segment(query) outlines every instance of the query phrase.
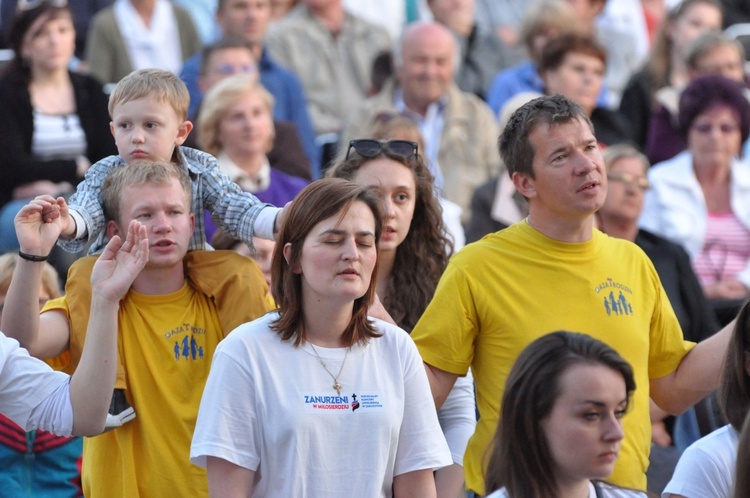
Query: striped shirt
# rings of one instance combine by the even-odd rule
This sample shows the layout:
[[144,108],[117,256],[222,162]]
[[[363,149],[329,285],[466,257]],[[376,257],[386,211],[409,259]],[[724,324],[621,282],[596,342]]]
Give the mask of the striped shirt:
[[32,154],[37,158],[43,160],[66,159],[74,159],[79,156],[85,155],[87,147],[86,137],[77,114],[46,114],[34,108],[33,113],[34,130],[32,138]]
[[709,213],[706,234],[701,252],[693,261],[695,271],[701,283],[704,287],[729,278],[736,278],[745,268],[750,257],[750,231],[744,227],[734,213]]

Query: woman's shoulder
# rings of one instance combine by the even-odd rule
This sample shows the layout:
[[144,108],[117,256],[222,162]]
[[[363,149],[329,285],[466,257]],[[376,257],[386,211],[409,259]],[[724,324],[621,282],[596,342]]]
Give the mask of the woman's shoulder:
[[708,455],[728,452],[732,453],[736,452],[736,448],[738,443],[738,433],[732,426],[728,424],[712,432],[696,441],[685,450],[684,454],[703,454]]
[[17,75],[6,73],[0,76],[0,95],[7,96],[21,93],[26,95],[28,100],[28,92],[27,88],[28,82],[24,80]]
[[379,347],[388,348],[393,348],[400,349],[405,348],[410,349],[413,347],[416,352],[416,348],[409,334],[404,330],[396,325],[374,317],[369,317],[369,319],[373,321],[375,326],[381,334],[381,336],[370,340],[378,341]]
[[252,321],[244,323],[238,326],[231,332],[227,336],[222,342],[237,348],[241,343],[246,347],[252,348],[257,347],[264,347],[267,343],[272,342],[274,338],[278,337],[276,333],[272,330],[271,325],[279,316],[277,311],[271,311]]

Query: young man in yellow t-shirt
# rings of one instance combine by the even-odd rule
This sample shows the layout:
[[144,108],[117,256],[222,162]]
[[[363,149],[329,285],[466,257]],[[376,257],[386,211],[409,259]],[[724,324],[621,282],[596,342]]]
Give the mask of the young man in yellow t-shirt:
[[[103,316],[89,312],[91,302],[102,296],[93,296],[90,283],[92,267],[98,256],[87,257],[76,262],[71,269],[66,287],[66,296],[49,302],[40,316],[27,310],[5,310],[14,314],[12,335],[34,355],[42,358],[53,357],[68,349],[71,359],[67,369],[74,370],[79,360],[89,320],[103,321],[118,331],[119,362],[122,367],[128,401],[136,410],[137,417],[120,427],[85,441],[82,474],[84,495],[90,497],[187,496],[208,496],[205,471],[189,464],[189,449],[200,400],[214,350],[221,339],[240,324],[258,317],[267,311],[266,284],[255,262],[229,251],[187,251],[195,224],[190,207],[191,184],[185,170],[167,162],[138,161],[114,170],[104,182],[102,193],[109,237],[125,234],[133,219],[145,226],[148,239],[148,261],[142,270],[134,269],[123,282],[124,294],[114,313]],[[45,210],[49,223],[57,212],[63,220],[67,207],[64,200],[45,197],[35,201],[48,203]],[[21,227],[26,238],[34,236],[35,226]]]
[[671,413],[681,413],[717,387],[721,361],[726,350],[731,326],[697,346],[683,340],[679,325],[650,260],[633,244],[608,237],[593,228],[593,215],[604,202],[608,185],[603,160],[589,119],[580,106],[560,95],[532,100],[515,113],[500,138],[500,151],[517,190],[529,200],[529,218],[463,249],[450,261],[431,302],[412,334],[424,360],[437,406],[441,406],[456,378],[471,366],[475,381],[480,420],[463,457],[468,489],[484,496],[485,451],[496,429],[505,380],[513,363],[525,346],[540,336],[561,329],[587,333],[611,345],[633,365],[637,387],[629,415],[624,419],[625,435],[621,453],[611,482],[645,491],[650,443],[649,394],[660,407]]

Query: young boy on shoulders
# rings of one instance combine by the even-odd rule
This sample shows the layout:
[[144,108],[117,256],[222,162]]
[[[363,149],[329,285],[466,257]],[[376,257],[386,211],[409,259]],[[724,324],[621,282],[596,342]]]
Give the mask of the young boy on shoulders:
[[281,209],[262,203],[253,195],[243,191],[228,177],[221,172],[214,157],[207,153],[181,146],[194,126],[187,119],[189,95],[184,83],[171,72],[155,69],[146,69],[133,72],[121,80],[114,89],[109,100],[110,126],[119,154],[99,161],[90,168],[69,201],[69,214],[64,221],[64,226],[59,244],[71,253],[81,251],[89,240],[96,239],[88,254],[99,253],[106,243],[105,222],[100,193],[103,179],[114,169],[137,160],[171,161],[183,167],[188,173],[192,183],[192,211],[195,217],[195,229],[189,250],[206,248],[203,220],[203,209],[210,211],[217,225],[236,238],[250,245],[254,236],[272,240],[277,216]]

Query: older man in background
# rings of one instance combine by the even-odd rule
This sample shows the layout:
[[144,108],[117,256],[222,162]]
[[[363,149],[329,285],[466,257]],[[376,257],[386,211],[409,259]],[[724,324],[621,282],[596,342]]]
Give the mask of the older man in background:
[[419,152],[426,157],[430,169],[435,176],[436,184],[445,198],[462,207],[464,223],[468,219],[470,200],[474,189],[499,172],[500,162],[495,149],[498,128],[490,108],[475,95],[461,91],[452,79],[456,65],[456,42],[451,32],[441,24],[418,22],[407,27],[394,55],[395,79],[387,83],[380,93],[362,103],[351,115],[341,142],[345,147],[350,139],[361,137],[379,114],[401,112],[411,117],[418,123],[427,149]]
[[518,45],[511,47],[489,30],[478,23],[475,16],[475,0],[427,0],[428,5],[436,21],[450,29],[456,39],[458,47],[458,66],[455,76],[456,82],[461,90],[473,93],[483,99],[489,89],[495,74],[502,70],[525,60],[527,56],[523,47]]

